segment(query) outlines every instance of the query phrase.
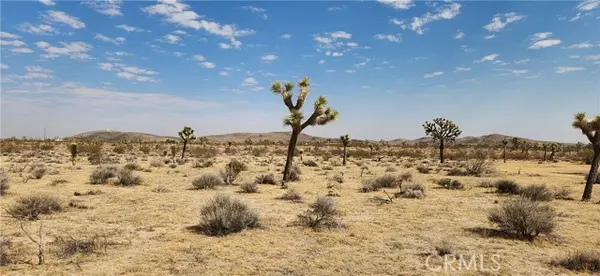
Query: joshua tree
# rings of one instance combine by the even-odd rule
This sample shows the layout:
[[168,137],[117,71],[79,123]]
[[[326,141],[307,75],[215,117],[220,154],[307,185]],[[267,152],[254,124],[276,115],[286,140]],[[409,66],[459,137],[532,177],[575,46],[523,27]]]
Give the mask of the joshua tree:
[[339,137],[343,145],[343,164],[345,167],[346,163],[347,151],[347,147],[351,140],[350,136],[347,134]]
[[552,143],[550,146],[551,153],[549,157],[549,161],[554,161],[554,157],[556,152],[561,150],[561,145],[556,143]]
[[440,163],[444,163],[444,155],[443,153],[444,149],[444,145],[446,141],[450,142],[454,141],[457,137],[461,135],[462,133],[458,126],[451,121],[444,118],[436,118],[431,122],[426,121],[423,125],[425,130],[425,134],[434,138],[434,141],[439,139],[440,143],[439,147],[440,151]]
[[77,144],[75,143],[71,143],[68,148],[71,155],[71,159],[73,167],[75,164],[75,160],[77,156],[78,151]]
[[584,143],[580,142],[577,142],[575,146],[577,150],[578,153],[582,148],[586,147],[585,146]]
[[542,147],[544,151],[543,161],[545,162],[547,158],[546,159],[547,155],[547,152],[549,147],[548,144],[543,144]]
[[325,125],[337,119],[339,113],[334,109],[327,107],[327,101],[325,97],[319,96],[314,104],[314,109],[312,114],[306,121],[302,122],[304,116],[302,112],[302,108],[305,102],[306,98],[310,91],[310,83],[308,78],[304,77],[298,84],[300,90],[295,105],[292,101],[294,84],[290,82],[283,84],[278,81],[274,82],[271,86],[272,92],[281,96],[285,105],[289,111],[289,115],[283,120],[283,124],[292,127],[292,132],[288,148],[287,158],[283,175],[282,186],[288,181],[290,169],[291,169],[296,145],[299,135],[307,126],[321,125]]
[[600,115],[598,115],[592,120],[586,119],[586,115],[584,112],[575,114],[574,122],[572,124],[573,127],[580,130],[587,137],[591,144],[593,149],[593,157],[589,173],[587,177],[586,184],[582,198],[582,200],[587,201],[591,200],[592,195],[592,191],[593,185],[597,178],[599,161],[600,161]]
[[502,143],[503,147],[503,160],[505,164],[506,162],[506,149],[509,142],[506,138],[504,138],[501,143]]
[[181,130],[178,134],[179,136],[183,141],[183,147],[181,157],[183,160],[187,146],[188,142],[196,139],[196,137],[194,135],[194,130],[191,128],[187,126],[185,126],[182,131]]
[[526,158],[528,157],[529,151],[533,146],[531,145],[532,144],[526,141],[522,141],[524,142],[521,142],[522,153],[525,153]]
[[512,142],[514,149],[519,149],[521,147],[522,141],[520,138],[516,137],[515,136],[512,140]]

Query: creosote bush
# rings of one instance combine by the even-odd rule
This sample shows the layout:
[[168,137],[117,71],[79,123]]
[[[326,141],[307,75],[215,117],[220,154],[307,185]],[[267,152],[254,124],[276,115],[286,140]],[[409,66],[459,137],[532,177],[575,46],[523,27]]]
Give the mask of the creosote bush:
[[425,187],[420,184],[416,183],[411,183],[402,187],[400,193],[396,195],[405,198],[415,198],[420,199],[424,197],[425,195]]
[[74,255],[78,253],[83,254],[87,254],[97,252],[101,250],[105,250],[108,244],[105,239],[95,235],[95,236],[81,238],[69,237],[57,237],[52,243],[56,248],[56,252],[59,257],[63,258],[68,257]]
[[3,168],[0,168],[0,196],[4,196],[5,195],[7,190],[10,188],[9,179],[5,172]]
[[554,192],[554,198],[560,200],[573,200],[573,198],[571,196],[571,191],[569,188],[565,187],[558,187]]
[[362,181],[362,186],[361,191],[364,192],[377,191],[382,188],[391,188],[400,187],[402,183],[402,178],[391,174],[387,174],[373,179],[366,179]]
[[7,208],[6,213],[12,217],[19,220],[38,220],[41,214],[50,214],[62,211],[63,209],[61,201],[58,197],[48,194],[34,194],[32,195],[24,196],[17,199],[18,200]]
[[165,165],[163,161],[159,158],[153,158],[150,162],[150,166],[153,167],[163,167]]
[[514,181],[510,180],[499,180],[494,183],[495,184],[497,193],[506,194],[510,194],[514,195],[519,194],[521,189],[519,184]]
[[258,184],[257,184],[253,182],[247,182],[240,185],[240,192],[245,193],[258,193]]
[[340,213],[335,206],[335,203],[332,198],[327,197],[319,196],[316,201],[310,204],[309,209],[298,215],[298,219],[300,224],[304,226],[309,227],[317,231],[324,229],[336,228],[341,226],[341,224],[338,220]]
[[515,234],[517,238],[531,240],[540,234],[551,234],[555,227],[555,220],[556,216],[555,212],[550,206],[542,204],[536,201],[532,201],[526,198],[520,198],[507,201],[502,206],[491,210],[488,215],[489,221],[498,225],[501,230],[510,233]]
[[232,159],[227,165],[225,169],[220,171],[219,173],[222,179],[225,184],[232,185],[235,181],[241,172],[247,170],[247,165],[240,161],[235,159]]
[[109,179],[117,176],[118,168],[114,166],[99,166],[94,169],[89,177],[90,183],[91,184],[105,184],[108,180]]
[[46,174],[47,170],[47,168],[45,164],[41,163],[33,163],[35,164],[31,165],[31,175],[36,179],[40,179]]
[[296,202],[301,202],[302,200],[302,196],[294,189],[288,189],[283,195],[278,198],[278,199],[291,201]]
[[588,273],[600,273],[600,252],[590,251],[582,251],[570,255],[560,260],[553,262],[554,265],[557,265],[573,271],[578,271]]
[[429,174],[430,170],[429,167],[421,165],[417,166],[416,168],[419,173],[425,174]]
[[128,170],[133,170],[138,171],[142,170],[142,168],[139,164],[135,163],[126,163],[128,164],[124,165],[124,168]]
[[313,160],[307,160],[303,162],[303,165],[309,167],[316,167],[319,165]]
[[292,182],[296,181],[300,181],[300,176],[302,173],[300,169],[297,165],[293,165],[289,173],[289,181],[293,181]]
[[437,184],[444,188],[449,189],[457,189],[459,190],[464,188],[464,184],[458,180],[452,180],[449,178],[442,178],[437,181]]
[[520,192],[522,196],[529,199],[533,201],[550,201],[554,198],[554,194],[544,185],[531,185],[524,188],[522,188]]
[[132,170],[124,169],[120,169],[117,173],[116,185],[117,184],[121,186],[132,186],[139,185],[143,182],[142,181],[141,177],[135,174]]
[[201,217],[199,227],[206,235],[215,236],[222,236],[242,231],[247,228],[255,228],[259,226],[259,216],[244,203],[227,195],[218,194],[208,202],[201,210]]
[[12,254],[11,249],[12,242],[10,238],[6,236],[0,236],[0,267],[2,266],[6,266],[14,262]]
[[272,174],[264,174],[258,175],[255,179],[255,183],[260,184],[268,184],[275,185],[276,183],[275,177],[274,174],[270,173]]
[[224,183],[220,176],[213,173],[207,173],[209,174],[204,174],[196,178],[192,181],[192,184],[195,189],[212,189],[220,185],[224,185]]

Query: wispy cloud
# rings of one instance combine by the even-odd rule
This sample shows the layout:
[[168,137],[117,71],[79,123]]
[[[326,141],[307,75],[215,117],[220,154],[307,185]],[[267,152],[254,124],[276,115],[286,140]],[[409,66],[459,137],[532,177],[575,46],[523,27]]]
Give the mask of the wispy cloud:
[[123,24],[121,25],[116,25],[115,27],[123,30],[129,32],[150,32],[149,30],[145,30],[145,29],[132,26]]
[[106,36],[98,33],[96,33],[94,37],[94,39],[110,43],[117,45],[121,45],[121,44],[125,43],[126,39],[124,37],[120,37],[112,38]]
[[563,42],[559,39],[547,39],[553,34],[550,32],[542,32],[544,33],[539,33],[533,34],[531,40],[535,42],[530,46],[529,45],[528,49],[539,49],[546,48],[558,45],[562,43]]
[[76,41],[78,42],[59,42],[63,47],[58,47],[44,41],[40,41],[35,43],[38,48],[46,53],[41,55],[44,58],[56,58],[62,56],[66,56],[72,59],[81,59],[79,60],[91,59],[90,55],[86,53],[92,50],[92,46],[84,42]]
[[265,9],[252,6],[242,6],[242,9],[246,10],[259,15],[262,19],[267,20],[268,18],[267,12]]
[[123,1],[119,0],[104,0],[102,1],[83,1],[82,3],[102,14],[110,16],[118,16],[123,15],[121,11],[121,6]]
[[562,74],[579,71],[585,70],[585,68],[583,67],[571,67],[559,66],[561,67],[556,67],[556,73],[561,74]]
[[438,71],[436,72],[434,72],[426,74],[422,77],[425,79],[432,78],[443,75],[444,73],[445,72]]
[[493,61],[500,55],[496,54],[491,54],[483,57],[479,60],[473,61],[476,63],[480,63],[488,61]]
[[498,32],[505,28],[508,25],[522,20],[526,17],[513,12],[510,13],[500,14],[494,16],[489,24],[485,25],[484,28],[489,31],[492,32]]
[[62,11],[50,10],[43,16],[43,19],[47,21],[47,22],[56,23],[67,25],[74,29],[81,29],[86,27],[85,23],[84,23],[77,17],[72,16]]
[[373,37],[378,40],[386,40],[392,42],[401,42],[402,40],[402,39],[399,35],[389,34],[377,34]]

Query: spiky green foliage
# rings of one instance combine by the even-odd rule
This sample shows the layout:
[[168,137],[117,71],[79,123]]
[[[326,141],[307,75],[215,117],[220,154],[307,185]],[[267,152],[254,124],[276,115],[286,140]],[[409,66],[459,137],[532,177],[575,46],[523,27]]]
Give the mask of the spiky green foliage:
[[284,182],[288,180],[290,170],[298,136],[307,126],[325,125],[336,120],[339,116],[338,111],[327,106],[327,101],[325,97],[319,95],[313,106],[313,113],[306,119],[302,111],[306,98],[310,92],[310,80],[305,77],[298,82],[299,92],[295,105],[293,101],[293,94],[294,84],[290,82],[282,83],[276,80],[271,86],[271,91],[275,94],[279,94],[282,98],[283,102],[288,109],[289,113],[283,120],[283,124],[292,127],[292,135],[288,149],[288,155],[283,176]]
[[191,127],[185,126],[184,126],[183,130],[179,132],[178,133],[179,137],[183,140],[184,144],[181,157],[183,159],[187,147],[187,143],[192,140],[195,140],[196,138],[194,135],[194,131]]
[[522,140],[520,138],[516,137],[515,136],[512,140],[513,147],[516,149],[520,148],[522,143]]
[[435,118],[432,122],[426,121],[423,125],[426,135],[434,138],[434,140],[440,140],[440,162],[444,164],[444,155],[443,157],[444,143],[449,142],[455,141],[456,138],[462,134],[462,132],[457,125],[450,120],[443,118]]
[[504,138],[501,143],[502,143],[502,145],[506,147],[509,142],[506,138]]
[[505,137],[501,142],[503,146],[503,162],[506,163],[506,149],[509,142]]
[[347,134],[339,137],[341,141],[344,146],[348,146],[349,142],[350,144],[351,139],[349,135]]
[[75,160],[77,156],[78,150],[77,144],[75,143],[71,143],[68,147],[69,151],[71,155],[71,160],[73,165],[75,164]]
[[593,119],[586,119],[586,112],[575,114],[574,119],[572,126],[576,129],[581,130],[582,134],[586,136],[592,145],[594,156],[591,165],[590,172],[587,179],[583,194],[582,199],[586,201],[591,200],[592,192],[593,185],[595,181],[595,177],[598,172],[598,167],[600,159],[600,115],[596,115]]

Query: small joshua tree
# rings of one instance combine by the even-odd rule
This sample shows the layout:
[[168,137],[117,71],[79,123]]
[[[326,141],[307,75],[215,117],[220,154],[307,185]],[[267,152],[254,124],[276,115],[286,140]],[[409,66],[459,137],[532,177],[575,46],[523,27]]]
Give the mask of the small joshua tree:
[[195,140],[196,138],[193,133],[194,133],[194,130],[191,128],[187,126],[185,126],[182,131],[181,130],[178,134],[179,136],[183,141],[183,147],[181,157],[183,159],[187,147],[187,143],[192,140]]
[[552,143],[550,146],[551,153],[549,157],[549,161],[554,161],[554,157],[556,152],[561,150],[561,145],[556,143]]
[[283,84],[278,81],[274,82],[271,86],[271,91],[276,94],[281,95],[284,103],[289,110],[289,114],[283,121],[284,125],[288,125],[292,128],[292,132],[288,148],[287,158],[283,174],[283,186],[288,181],[290,172],[292,165],[295,149],[299,134],[308,126],[321,125],[325,125],[337,119],[339,113],[334,109],[327,107],[327,101],[325,97],[319,96],[314,104],[314,109],[312,114],[306,121],[302,122],[304,116],[302,112],[302,108],[305,102],[306,98],[310,91],[310,83],[308,78],[304,77],[298,84],[300,91],[295,104],[292,101],[294,84],[290,82]]
[[580,130],[587,137],[591,144],[593,149],[593,158],[591,164],[590,171],[587,177],[583,195],[581,200],[587,201],[591,200],[592,195],[592,191],[593,185],[596,180],[598,172],[598,168],[600,160],[600,115],[598,115],[592,120],[586,119],[586,115],[584,112],[575,114],[574,122],[572,124],[573,127]]
[[532,144],[526,141],[523,141],[521,144],[522,152],[525,153],[526,159],[529,155],[529,150],[533,147]]
[[71,161],[74,167],[75,163],[75,160],[77,156],[78,150],[77,144],[75,143],[71,143],[68,148],[71,155]]
[[547,144],[542,144],[542,148],[544,151],[543,161],[545,162],[547,159],[547,152],[549,148],[549,145]]
[[343,145],[343,163],[344,167],[346,165],[347,153],[347,147],[349,144],[351,140],[350,136],[347,134],[339,137]]
[[516,137],[515,136],[512,140],[513,147],[515,150],[521,148],[522,142],[522,140],[520,138]]
[[503,160],[505,164],[506,162],[506,149],[509,142],[506,138],[504,138],[501,143],[502,143],[503,147]]
[[450,142],[454,141],[457,137],[461,135],[462,133],[458,126],[451,121],[444,118],[435,118],[432,122],[426,121],[423,125],[425,130],[425,134],[434,138],[434,141],[439,139],[440,143],[439,147],[440,151],[440,163],[444,163],[444,146],[446,141]]

